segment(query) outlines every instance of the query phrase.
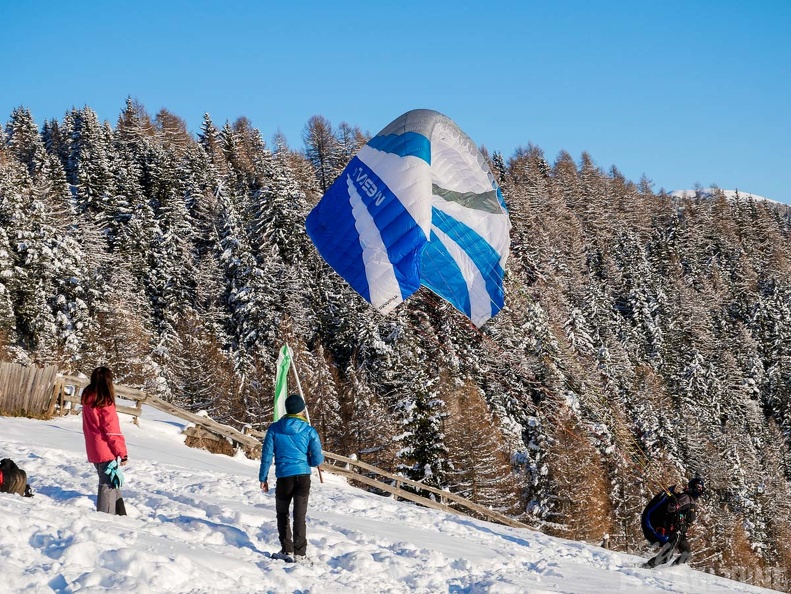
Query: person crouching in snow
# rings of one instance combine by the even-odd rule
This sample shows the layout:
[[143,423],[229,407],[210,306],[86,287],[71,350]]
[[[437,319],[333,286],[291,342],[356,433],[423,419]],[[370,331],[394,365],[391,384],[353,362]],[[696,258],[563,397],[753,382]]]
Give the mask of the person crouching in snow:
[[83,429],[88,460],[95,465],[99,479],[99,484],[96,505],[97,511],[111,514],[126,515],[119,484],[113,482],[112,472],[108,473],[108,468],[116,464],[119,457],[121,467],[127,464],[128,455],[124,437],[121,432],[115,402],[115,394],[111,370],[106,367],[98,367],[92,372],[90,384],[83,390],[81,398]]
[[[306,554],[307,541],[306,532],[306,515],[310,488],[311,468],[319,466],[324,460],[320,439],[315,429],[306,421],[304,400],[298,395],[292,393],[285,401],[286,415],[269,426],[263,441],[261,463],[259,474],[260,487],[265,492],[269,492],[268,475],[274,456],[276,480],[276,489],[275,493],[277,522],[281,551],[271,557],[289,561],[304,561]],[[293,533],[289,519],[289,509],[293,499]]]

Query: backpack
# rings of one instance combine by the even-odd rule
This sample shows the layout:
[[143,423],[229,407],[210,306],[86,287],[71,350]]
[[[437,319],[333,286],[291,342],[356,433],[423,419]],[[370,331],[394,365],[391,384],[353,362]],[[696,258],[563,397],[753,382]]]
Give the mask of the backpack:
[[662,543],[666,542],[675,529],[674,523],[675,514],[668,511],[667,507],[670,502],[670,495],[675,495],[675,487],[670,487],[669,491],[661,491],[654,496],[649,502],[644,509],[641,516],[641,525],[645,538],[651,543]]
[[20,469],[11,459],[2,459],[0,462],[0,493],[15,493],[27,497],[33,497],[32,490],[27,482],[27,476],[24,470]]

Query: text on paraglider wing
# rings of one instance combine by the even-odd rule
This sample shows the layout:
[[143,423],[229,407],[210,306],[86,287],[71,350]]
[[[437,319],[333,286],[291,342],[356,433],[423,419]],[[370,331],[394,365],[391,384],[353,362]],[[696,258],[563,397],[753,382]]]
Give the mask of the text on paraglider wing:
[[370,179],[369,174],[361,167],[357,167],[354,172],[354,182],[359,188],[361,192],[370,198],[374,199],[374,203],[377,207],[383,202],[386,196],[378,187],[374,181]]

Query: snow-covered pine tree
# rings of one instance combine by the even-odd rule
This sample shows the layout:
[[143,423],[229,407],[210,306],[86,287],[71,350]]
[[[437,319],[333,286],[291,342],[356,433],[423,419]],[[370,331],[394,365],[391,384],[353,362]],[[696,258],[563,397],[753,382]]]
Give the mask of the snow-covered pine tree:
[[[256,181],[261,187],[253,196],[248,228],[250,242],[264,276],[264,283],[269,289],[268,296],[272,301],[268,309],[286,314],[296,334],[306,336],[310,332],[311,302],[316,299],[312,294],[321,265],[304,227],[308,207],[305,195],[300,189],[284,155],[274,155],[264,148],[261,140],[261,150],[255,156]],[[280,322],[277,316],[273,316],[273,321],[269,325],[267,338],[268,344],[274,347],[277,343],[276,331]]]
[[403,322],[410,321],[404,332],[393,344],[393,372],[389,387],[397,401],[396,409],[402,433],[396,438],[402,449],[397,453],[400,460],[399,469],[409,478],[436,487],[445,487],[448,467],[448,451],[444,442],[443,423],[447,414],[441,394],[439,370],[430,352],[438,342],[436,337],[432,337],[424,315],[418,312],[413,314],[403,311]]
[[263,273],[259,267],[249,246],[243,223],[233,196],[228,196],[224,192],[219,194],[218,244],[216,248],[225,283],[225,302],[228,309],[230,326],[228,332],[231,338],[236,372],[241,376],[250,374],[254,366],[254,362],[259,345],[259,334],[268,327],[262,323],[261,317],[268,314],[265,308],[267,287],[264,283]]
[[188,151],[195,142],[188,131],[185,120],[165,108],[161,108],[157,113],[154,119],[154,123],[158,137],[166,150],[182,155]]
[[[108,366],[112,369],[117,382],[139,388],[156,388],[159,375],[159,370],[153,361],[154,337],[148,301],[139,280],[132,274],[128,263],[117,256],[112,256],[94,269],[96,275],[93,290],[95,294],[92,307],[96,322],[86,340],[83,364],[79,370],[87,374],[95,367],[101,364]],[[95,234],[87,233],[83,235],[85,242],[90,243]]]
[[305,148],[305,154],[312,167],[322,193],[326,191],[343,168],[345,157],[331,124],[326,118],[320,115],[314,115],[309,120],[303,132],[303,140]]
[[347,434],[345,439],[349,453],[355,453],[360,460],[391,472],[395,471],[396,464],[395,447],[392,436],[396,434],[396,424],[392,411],[388,410],[383,401],[373,390],[368,372],[353,356],[345,372],[346,384],[343,398],[346,408],[350,410],[350,417]]
[[519,491],[510,462],[510,457],[504,448],[506,441],[499,428],[498,421],[493,417],[480,389],[468,381],[456,386],[450,377],[444,376],[441,389],[446,412],[443,425],[444,441],[448,451],[448,467],[446,473],[446,482],[451,491],[477,503],[506,514],[514,514],[519,507]]
[[25,165],[13,159],[0,169],[0,226],[5,227],[8,237],[15,274],[7,279],[6,288],[10,291],[15,313],[17,338],[20,346],[34,356],[37,352],[47,362],[52,361],[57,349],[55,338],[55,318],[49,303],[56,273],[52,249],[55,240],[54,231],[48,220],[49,210],[46,204],[36,199],[33,182]]
[[227,353],[223,351],[214,334],[205,327],[202,316],[190,308],[186,308],[178,317],[172,332],[167,334],[168,368],[167,380],[171,390],[173,403],[190,411],[206,410],[213,420],[236,423],[246,420],[244,411],[235,397],[236,389],[233,372],[233,365]]
[[107,137],[106,130],[101,125],[95,112],[87,106],[79,110],[73,108],[64,122],[64,131],[68,139],[68,150],[67,161],[64,165],[68,181],[71,185],[75,194],[78,210],[82,212],[90,211],[95,214],[101,214],[110,219],[113,212],[107,213],[107,199],[115,194],[111,164],[111,139]]
[[201,130],[198,134],[198,142],[202,147],[208,156],[210,161],[218,174],[224,175],[227,171],[228,164],[225,160],[222,148],[222,141],[220,137],[220,133],[213,123],[209,114],[205,113],[202,121]]
[[336,133],[336,137],[339,145],[339,165],[341,169],[346,166],[351,159],[355,156],[360,149],[369,139],[370,135],[363,133],[359,127],[353,126],[346,122],[341,122],[338,126]]
[[284,338],[294,348],[296,366],[299,371],[309,410],[311,424],[315,427],[321,438],[325,450],[348,453],[348,449],[345,442],[348,434],[341,405],[339,393],[340,377],[336,366],[321,344],[316,345],[314,352],[309,352],[299,339],[289,336],[290,332],[281,332]]
[[[16,324],[12,296],[13,278],[15,274],[11,248],[5,227],[0,224],[0,343],[4,361],[6,356],[10,356],[9,348],[17,342]],[[0,171],[0,179],[3,175]],[[0,194],[0,201],[3,195]]]
[[18,107],[12,111],[10,119],[6,125],[5,141],[9,152],[20,163],[26,167],[29,175],[34,178],[38,171],[42,167],[45,155],[45,147],[37,127],[29,110],[23,107]]

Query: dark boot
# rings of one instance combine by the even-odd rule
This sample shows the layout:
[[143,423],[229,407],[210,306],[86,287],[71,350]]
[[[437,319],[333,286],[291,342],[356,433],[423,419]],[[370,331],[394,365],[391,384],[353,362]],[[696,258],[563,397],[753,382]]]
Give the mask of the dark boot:
[[675,549],[676,541],[673,537],[667,542],[666,542],[655,556],[641,566],[645,568],[653,568],[659,565],[661,565],[669,561],[672,556]]
[[126,516],[127,514],[124,502],[122,498],[118,498],[116,501],[115,514],[121,516]]
[[641,567],[644,568],[654,568],[655,566],[655,559],[657,558],[653,557],[655,558],[650,559],[642,564]]

